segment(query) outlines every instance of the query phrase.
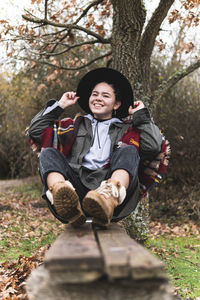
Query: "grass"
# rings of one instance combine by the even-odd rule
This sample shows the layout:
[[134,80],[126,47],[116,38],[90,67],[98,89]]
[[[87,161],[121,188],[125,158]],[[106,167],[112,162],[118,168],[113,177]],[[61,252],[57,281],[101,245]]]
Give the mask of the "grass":
[[25,183],[24,185],[20,185],[17,187],[13,187],[12,190],[13,193],[19,193],[23,194],[23,197],[27,198],[27,200],[31,198],[39,201],[41,197],[42,187],[41,182],[37,181],[36,181],[29,184]]
[[[4,239],[0,241],[1,258],[1,262],[9,261],[13,261],[17,260],[19,256],[24,256],[29,257],[38,249],[46,245],[50,245],[55,239],[56,237],[54,233],[49,232],[44,238],[40,239],[32,237],[28,238],[23,238],[23,237],[19,240],[14,240],[8,241]],[[11,233],[15,233],[15,229],[13,227],[13,232]]]
[[181,237],[166,235],[160,236],[153,239],[148,239],[147,243],[147,247],[150,251],[161,259],[165,263],[166,267],[166,271],[178,295],[183,299],[200,299],[200,238],[193,236]]
[[[2,193],[0,193],[0,254],[0,263],[11,262],[17,262],[20,257],[31,257],[39,249],[46,245],[50,245],[60,233],[64,229],[64,225],[54,218],[41,198],[41,193],[42,187],[40,182],[33,182],[30,184],[24,184]],[[200,300],[200,236],[195,235],[190,233],[189,228],[186,236],[180,236],[168,233],[160,232],[149,238],[145,246],[155,255],[159,257],[166,264],[166,271],[169,277],[177,295],[182,299],[186,300],[193,299]],[[166,221],[161,218],[160,217],[159,221],[163,227]],[[174,219],[170,219],[168,225],[173,226]],[[187,220],[181,220],[181,224],[187,225]]]
[[15,187],[6,192],[0,194],[1,211],[0,226],[1,231],[0,242],[0,250],[1,254],[0,258],[0,262],[11,261],[17,260],[19,256],[24,256],[29,257],[39,248],[52,243],[63,228],[63,225],[53,217],[46,206],[45,201],[41,199],[41,184],[36,182],[31,184],[25,184],[18,187]]

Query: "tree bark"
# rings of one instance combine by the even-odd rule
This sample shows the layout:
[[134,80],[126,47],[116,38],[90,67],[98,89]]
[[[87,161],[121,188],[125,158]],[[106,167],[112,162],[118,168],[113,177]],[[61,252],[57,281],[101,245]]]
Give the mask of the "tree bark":
[[112,66],[123,73],[130,81],[134,91],[134,96],[135,100],[142,100],[148,107],[151,98],[150,81],[150,60],[156,38],[159,32],[161,25],[174,1],[175,0],[161,0],[157,8],[153,14],[143,34],[142,34],[144,27],[146,15],[146,11],[141,0],[112,0],[113,10],[113,19],[112,42]]
[[145,29],[144,32],[141,37],[141,40],[139,48],[139,59],[141,71],[141,78],[143,78],[143,84],[147,83],[148,87],[147,91],[149,92],[150,90],[150,83],[149,78],[150,80],[151,58],[157,35],[158,37],[160,29],[163,21],[166,17],[170,8],[174,2],[176,0],[160,0],[160,2],[158,6],[154,12]]
[[139,47],[140,43],[141,35],[145,21],[146,16],[146,12],[142,4],[142,1],[134,0],[112,0],[113,8],[113,19],[112,42],[112,67],[118,70],[124,74],[129,80],[133,88],[135,100],[141,100],[147,104],[150,96],[149,81],[148,75],[145,79],[142,75],[143,73],[141,66],[139,56]]

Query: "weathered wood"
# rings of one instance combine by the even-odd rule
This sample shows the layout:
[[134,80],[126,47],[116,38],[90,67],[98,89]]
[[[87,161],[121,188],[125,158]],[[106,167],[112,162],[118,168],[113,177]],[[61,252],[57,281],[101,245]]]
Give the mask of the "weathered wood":
[[128,247],[124,246],[123,242],[123,238],[124,232],[122,233],[120,226],[116,224],[111,224],[109,228],[109,230],[102,230],[97,228],[96,233],[100,248],[101,249],[104,261],[104,270],[107,275],[111,278],[121,278],[128,277],[130,274],[129,257],[129,251]]
[[130,258],[131,272],[132,278],[137,279],[144,279],[157,278],[159,279],[168,277],[166,275],[164,263],[160,260],[158,259],[150,253],[144,248],[140,245],[133,241],[134,245],[131,252]]
[[31,276],[28,280],[26,286],[28,293],[29,300],[99,300],[173,300],[171,288],[167,280],[133,280],[127,281],[122,279],[118,280],[108,281],[105,277],[90,283],[81,283],[71,284],[67,283],[63,284],[58,284],[47,270],[42,265],[32,272]]
[[172,300],[171,286],[165,274],[163,264],[146,250],[127,235],[125,230],[118,224],[111,224],[107,230],[101,230],[98,228],[92,228],[90,224],[86,224],[79,229],[73,229],[69,225],[47,252],[45,258],[44,264],[33,271],[27,281],[26,285],[28,296],[30,300],[52,300],[56,299],[63,300],[67,299],[70,300],[120,300],[124,299],[129,300]]
[[158,278],[162,278],[166,277],[164,269],[164,264],[159,260],[152,255],[145,249],[128,236],[123,228],[118,224],[111,224],[108,230],[97,230],[96,233],[103,256],[106,274],[111,278],[118,278],[131,277],[135,279],[145,279],[154,277]]
[[45,256],[44,263],[46,268],[50,271],[65,274],[61,276],[65,279],[65,283],[68,279],[70,283],[71,282],[81,282],[94,280],[102,275],[103,271],[103,263],[101,254],[93,232],[90,224],[86,224],[79,229],[75,229],[70,226],[67,226],[66,230],[60,235],[51,247],[47,252]]

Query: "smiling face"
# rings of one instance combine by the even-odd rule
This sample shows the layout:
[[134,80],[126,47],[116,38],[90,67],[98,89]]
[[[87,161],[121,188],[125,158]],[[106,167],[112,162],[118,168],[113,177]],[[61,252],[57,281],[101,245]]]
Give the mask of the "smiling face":
[[96,119],[104,120],[112,118],[112,114],[113,110],[117,110],[120,106],[122,102],[116,101],[116,99],[114,89],[113,90],[112,86],[104,82],[100,82],[102,83],[97,84],[92,91],[91,95],[89,99],[89,107],[91,111]]

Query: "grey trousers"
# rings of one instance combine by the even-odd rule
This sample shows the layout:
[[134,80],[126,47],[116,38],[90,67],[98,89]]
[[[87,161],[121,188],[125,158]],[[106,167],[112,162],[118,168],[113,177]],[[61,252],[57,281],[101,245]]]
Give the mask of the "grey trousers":
[[[44,186],[43,195],[46,200],[46,192],[48,188],[46,182],[48,174],[52,172],[57,172],[63,175],[65,179],[70,181],[75,188],[81,202],[89,190],[89,188],[83,185],[78,175],[70,166],[66,158],[62,153],[57,150],[53,148],[46,148],[41,151],[39,162],[39,172]],[[124,169],[129,173],[130,177],[130,181],[126,197],[123,203],[115,209],[114,215],[116,216],[126,204],[132,194],[134,190],[138,185],[138,168],[140,159],[137,151],[135,147],[128,145],[117,149],[112,153],[109,164],[106,167],[107,171],[104,180],[110,178],[113,172],[118,169]],[[49,207],[55,216],[62,221],[59,217],[55,215],[55,211],[52,211],[52,207]],[[87,171],[90,172],[90,170]]]

